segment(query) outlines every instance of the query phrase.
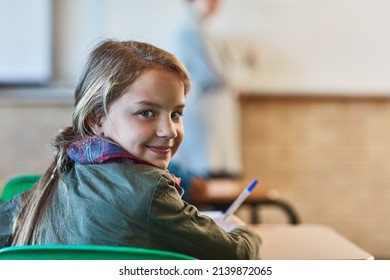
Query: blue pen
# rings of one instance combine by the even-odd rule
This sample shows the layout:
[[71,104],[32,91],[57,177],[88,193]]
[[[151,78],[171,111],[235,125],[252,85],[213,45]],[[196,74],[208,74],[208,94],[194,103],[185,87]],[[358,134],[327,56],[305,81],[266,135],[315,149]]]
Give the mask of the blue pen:
[[234,213],[241,205],[246,199],[252,191],[256,185],[257,185],[258,181],[257,179],[254,179],[243,191],[225,212],[223,218],[224,220]]

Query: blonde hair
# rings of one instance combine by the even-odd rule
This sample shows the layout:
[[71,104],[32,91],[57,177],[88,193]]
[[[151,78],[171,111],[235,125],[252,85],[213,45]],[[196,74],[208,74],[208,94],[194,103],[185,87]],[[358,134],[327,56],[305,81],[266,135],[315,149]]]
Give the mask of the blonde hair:
[[25,193],[23,198],[25,202],[15,221],[13,231],[13,245],[36,244],[40,233],[46,220],[60,221],[60,217],[56,217],[51,204],[52,198],[58,186],[58,182],[65,171],[72,167],[74,163],[67,155],[67,149],[74,142],[86,136],[95,134],[90,124],[96,123],[108,113],[111,104],[124,94],[124,90],[146,71],[158,68],[175,74],[183,82],[185,95],[189,92],[190,86],[189,76],[186,69],[179,60],[167,51],[146,43],[134,41],[124,41],[106,40],[101,43],[91,52],[75,92],[75,107],[73,113],[71,126],[65,128],[59,131],[53,141],[55,152],[53,160],[48,168],[39,181],[30,191]]

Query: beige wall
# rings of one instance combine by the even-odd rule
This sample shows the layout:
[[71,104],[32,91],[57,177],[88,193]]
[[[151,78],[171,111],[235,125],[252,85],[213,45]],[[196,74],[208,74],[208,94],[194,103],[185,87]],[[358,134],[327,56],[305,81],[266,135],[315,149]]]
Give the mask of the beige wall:
[[44,171],[51,157],[50,146],[51,140],[58,129],[68,124],[70,120],[72,107],[66,105],[56,106],[40,105],[15,105],[2,105],[0,100],[0,127],[2,128],[0,140],[0,150],[1,154],[0,165],[0,180],[4,180],[15,174],[22,173],[39,173]]

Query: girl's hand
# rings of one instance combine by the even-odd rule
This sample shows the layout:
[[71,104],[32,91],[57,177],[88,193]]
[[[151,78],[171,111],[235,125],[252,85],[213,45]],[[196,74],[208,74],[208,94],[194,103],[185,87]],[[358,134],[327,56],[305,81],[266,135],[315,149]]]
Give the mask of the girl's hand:
[[240,218],[235,215],[232,215],[225,219],[223,219],[223,213],[221,213],[221,214],[214,217],[213,218],[213,219],[216,223],[218,225],[226,231],[229,232],[239,227],[245,227],[246,225]]

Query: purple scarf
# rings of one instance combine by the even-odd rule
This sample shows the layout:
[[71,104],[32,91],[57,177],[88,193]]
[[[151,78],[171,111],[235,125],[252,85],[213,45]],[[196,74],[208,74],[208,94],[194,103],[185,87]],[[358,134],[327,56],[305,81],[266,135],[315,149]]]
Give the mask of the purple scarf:
[[[94,136],[92,137],[86,137],[79,140],[71,144],[67,151],[68,156],[74,161],[82,165],[87,164],[116,163],[123,163],[142,164],[156,167],[148,162],[139,159],[135,157],[122,148],[118,146],[113,143],[99,137]],[[175,186],[181,196],[185,192],[180,186],[181,179],[176,177],[172,174],[170,174],[175,180]]]

